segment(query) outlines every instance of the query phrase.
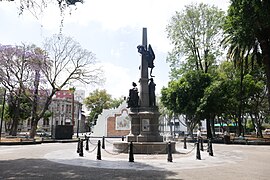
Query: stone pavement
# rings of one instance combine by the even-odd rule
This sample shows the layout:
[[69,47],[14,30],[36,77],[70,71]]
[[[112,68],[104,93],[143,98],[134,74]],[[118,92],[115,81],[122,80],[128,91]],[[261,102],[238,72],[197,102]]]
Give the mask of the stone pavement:
[[206,151],[200,153],[203,160],[196,160],[195,150],[192,151],[193,145],[188,143],[188,149],[183,149],[183,144],[179,141],[176,147],[179,153],[173,155],[173,162],[167,162],[167,155],[134,155],[134,162],[128,162],[128,154],[118,154],[113,152],[111,142],[116,139],[109,139],[106,143],[105,150],[101,151],[102,160],[96,160],[96,150],[95,148],[96,140],[92,140],[88,152],[84,150],[84,156],[80,158],[77,152],[77,143],[60,143],[17,146],[0,146],[0,179],[227,179],[247,180],[260,179],[269,179],[270,175],[270,146],[225,145],[219,144],[213,144],[214,156],[209,156]]

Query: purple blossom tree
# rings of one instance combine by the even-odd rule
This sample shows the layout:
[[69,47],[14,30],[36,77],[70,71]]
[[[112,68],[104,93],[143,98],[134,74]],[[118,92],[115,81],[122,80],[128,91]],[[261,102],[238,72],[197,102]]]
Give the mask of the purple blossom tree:
[[17,133],[17,129],[20,118],[20,103],[22,96],[28,99],[32,102],[33,106],[36,101],[34,97],[32,92],[33,86],[36,82],[33,78],[33,74],[41,69],[44,63],[47,59],[46,54],[42,53],[41,49],[34,46],[24,46],[26,45],[18,46],[4,45],[0,45],[0,81],[2,85],[6,88],[9,93],[9,100],[10,104],[14,110],[12,116],[12,120],[10,134],[15,136]]
[[[101,68],[96,65],[95,55],[87,50],[82,48],[79,43],[75,41],[71,38],[60,35],[54,35],[54,36],[45,40],[43,49],[33,46],[10,46],[0,45],[0,83],[8,90],[10,94],[14,94],[16,98],[16,109],[19,109],[20,104],[19,97],[22,95],[28,98],[32,104],[30,137],[35,137],[38,121],[44,117],[46,111],[47,111],[52,99],[56,92],[68,86],[74,86],[73,83],[78,82],[86,84],[98,84],[103,82],[103,72]],[[16,135],[18,122],[19,122],[19,112],[16,112],[16,117],[13,118],[13,125],[10,135]],[[45,97],[41,101],[41,92],[47,92]],[[49,85],[50,91],[46,90]]]

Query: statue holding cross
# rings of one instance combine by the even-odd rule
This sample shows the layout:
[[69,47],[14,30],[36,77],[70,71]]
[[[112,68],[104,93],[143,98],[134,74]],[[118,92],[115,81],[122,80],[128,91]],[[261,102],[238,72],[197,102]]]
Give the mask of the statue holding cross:
[[152,75],[152,69],[155,67],[154,64],[155,55],[153,50],[150,44],[149,43],[148,49],[147,51],[143,45],[141,45],[137,46],[138,52],[143,56],[142,58],[146,60],[148,64],[148,68],[151,68],[150,75],[151,77],[155,77],[153,76]]

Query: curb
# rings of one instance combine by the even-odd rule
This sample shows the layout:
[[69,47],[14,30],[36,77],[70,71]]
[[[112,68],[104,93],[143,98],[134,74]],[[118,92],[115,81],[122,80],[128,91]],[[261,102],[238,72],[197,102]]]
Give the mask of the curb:
[[0,146],[3,145],[33,145],[37,144],[50,143],[69,143],[78,142],[78,140],[76,139],[62,139],[60,140],[51,140],[35,141],[29,141],[13,142],[0,142]]

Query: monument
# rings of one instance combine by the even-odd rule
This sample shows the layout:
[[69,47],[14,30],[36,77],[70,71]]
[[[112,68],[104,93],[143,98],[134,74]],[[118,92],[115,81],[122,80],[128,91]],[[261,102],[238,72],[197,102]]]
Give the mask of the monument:
[[[154,76],[152,75],[152,71],[155,66],[154,65],[155,54],[150,44],[147,44],[147,29],[143,27],[142,40],[142,45],[137,46],[138,52],[141,56],[140,75],[139,84],[140,86],[138,91],[136,83],[132,82],[133,88],[129,90],[129,96],[127,100],[128,106],[130,110],[129,116],[131,117],[131,128],[130,133],[127,137],[127,142],[118,142],[114,143],[114,151],[121,152],[127,148],[129,142],[133,142],[134,149],[134,153],[148,154],[157,153],[167,153],[167,142],[163,142],[163,136],[160,135],[158,130],[159,124],[159,118],[160,114],[156,105],[155,89]],[[173,153],[175,150],[175,143],[171,143]],[[149,71],[149,67],[150,69],[150,74]]]

